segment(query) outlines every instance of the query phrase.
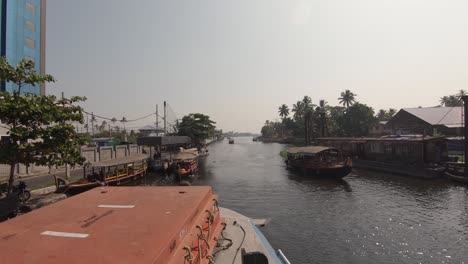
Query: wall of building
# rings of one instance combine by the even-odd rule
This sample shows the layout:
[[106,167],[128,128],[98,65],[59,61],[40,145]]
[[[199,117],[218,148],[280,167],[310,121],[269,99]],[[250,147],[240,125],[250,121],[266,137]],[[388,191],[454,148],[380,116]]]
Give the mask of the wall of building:
[[[24,58],[32,59],[35,63],[35,68],[37,73],[44,73],[43,63],[45,47],[44,35],[45,25],[43,25],[45,13],[43,2],[45,0],[0,0],[0,14],[2,14],[0,40],[1,46],[1,55],[6,57],[10,64],[15,65]],[[35,86],[29,85],[22,86],[22,93],[29,93],[39,95],[43,92],[40,85]],[[14,83],[2,83],[0,90],[11,92],[18,88]]]

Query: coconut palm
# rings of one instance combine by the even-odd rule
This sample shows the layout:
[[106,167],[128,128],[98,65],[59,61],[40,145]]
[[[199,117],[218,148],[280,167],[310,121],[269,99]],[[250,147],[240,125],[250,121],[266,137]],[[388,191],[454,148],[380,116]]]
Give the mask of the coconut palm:
[[304,113],[304,105],[302,101],[297,101],[297,103],[293,105],[292,111],[294,114],[293,116],[295,120],[303,119],[302,118],[302,117]]
[[449,98],[448,96],[444,96],[440,98],[440,105],[443,106],[447,106],[448,103],[449,105]]
[[322,99],[322,100],[319,101],[319,105],[316,108],[316,113],[317,113],[320,120],[321,125],[320,134],[322,137],[325,136],[325,130],[329,130],[327,128],[327,123],[326,119],[327,119],[328,108],[329,108],[326,101]]
[[355,97],[358,96],[349,90],[345,90],[344,92],[341,92],[341,96],[342,97],[338,98],[340,104],[341,104],[347,108],[352,105],[356,102]]
[[302,100],[303,107],[303,111],[304,115],[306,113],[312,112],[313,110],[314,105],[312,103],[312,99],[308,96],[304,96],[304,98]]
[[114,117],[110,120],[113,125],[116,123],[117,119]]
[[379,111],[376,116],[377,117],[379,121],[383,121],[387,118],[387,114],[388,114],[386,110],[383,109],[379,110]]
[[119,121],[123,124],[124,128],[124,132],[126,132],[126,125],[125,125],[127,121],[125,117],[124,117]]
[[100,126],[99,127],[99,131],[101,132],[105,130],[107,125],[107,121],[103,120]]
[[289,109],[287,105],[283,104],[284,105],[281,105],[278,109],[280,117],[284,119],[285,118],[289,115]]
[[467,92],[465,90],[461,89],[460,89],[456,96],[458,99],[462,99],[462,97],[467,95]]

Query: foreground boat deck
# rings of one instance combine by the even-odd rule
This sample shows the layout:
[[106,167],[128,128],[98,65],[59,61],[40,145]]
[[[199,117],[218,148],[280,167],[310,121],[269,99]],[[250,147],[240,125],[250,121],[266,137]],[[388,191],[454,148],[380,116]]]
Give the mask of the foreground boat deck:
[[[183,263],[185,253],[183,246],[193,247],[195,224],[205,222],[205,210],[212,210],[214,196],[210,187],[100,187],[18,217],[0,224],[0,247],[2,254],[2,263]],[[212,227],[212,234],[219,233],[221,217],[217,215]]]

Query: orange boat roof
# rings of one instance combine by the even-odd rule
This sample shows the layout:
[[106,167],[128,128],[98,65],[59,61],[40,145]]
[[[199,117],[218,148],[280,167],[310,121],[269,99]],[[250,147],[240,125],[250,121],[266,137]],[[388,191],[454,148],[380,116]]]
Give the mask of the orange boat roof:
[[7,221],[0,224],[0,245],[2,263],[184,263],[184,246],[195,247],[197,237],[195,225],[201,225],[206,231],[210,243],[215,240],[216,232],[220,232],[221,220],[218,213],[212,226],[205,227],[204,213],[212,210],[216,196],[212,194],[211,187],[198,186],[178,187],[100,187]]

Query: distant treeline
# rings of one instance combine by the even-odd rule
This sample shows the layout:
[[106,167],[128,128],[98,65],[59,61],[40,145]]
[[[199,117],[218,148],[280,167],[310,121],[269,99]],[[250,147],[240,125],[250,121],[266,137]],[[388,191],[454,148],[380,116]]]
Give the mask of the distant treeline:
[[224,136],[227,137],[256,137],[261,135],[247,132],[236,132],[230,131],[232,132],[228,132],[224,133]]

